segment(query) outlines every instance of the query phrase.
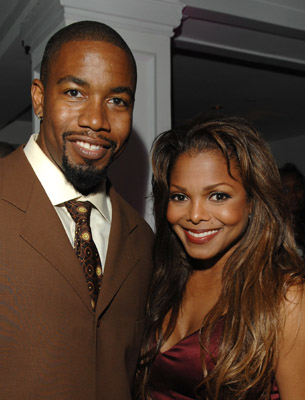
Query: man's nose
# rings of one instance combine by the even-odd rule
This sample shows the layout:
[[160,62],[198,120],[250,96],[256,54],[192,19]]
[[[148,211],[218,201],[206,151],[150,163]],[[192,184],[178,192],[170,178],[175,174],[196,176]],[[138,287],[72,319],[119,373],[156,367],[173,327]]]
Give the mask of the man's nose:
[[78,122],[80,127],[89,129],[93,131],[102,131],[111,132],[111,126],[108,117],[108,113],[107,106],[102,103],[96,99],[86,102],[79,116],[79,120]]
[[198,201],[192,201],[189,206],[187,219],[193,223],[198,224],[202,221],[208,221],[211,217],[209,210],[204,201]]

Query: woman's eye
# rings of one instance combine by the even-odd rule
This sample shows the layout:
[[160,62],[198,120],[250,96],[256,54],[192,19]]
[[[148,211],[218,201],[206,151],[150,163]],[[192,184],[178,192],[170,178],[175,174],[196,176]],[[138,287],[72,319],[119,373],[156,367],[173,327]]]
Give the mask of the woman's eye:
[[181,194],[177,193],[179,194],[174,194],[170,195],[170,200],[174,201],[179,202],[185,201],[187,198],[185,195]]
[[227,194],[222,192],[216,192],[218,193],[214,193],[210,196],[210,200],[211,199],[214,201],[220,202],[225,200],[231,197]]

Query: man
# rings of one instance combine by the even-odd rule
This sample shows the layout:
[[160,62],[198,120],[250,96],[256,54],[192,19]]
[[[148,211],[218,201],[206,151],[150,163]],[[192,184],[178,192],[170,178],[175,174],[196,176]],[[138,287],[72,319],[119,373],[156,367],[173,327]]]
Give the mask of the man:
[[284,198],[291,213],[292,217],[293,226],[295,239],[299,255],[305,260],[305,179],[303,175],[296,165],[292,163],[287,163],[279,169],[282,184],[283,194]]
[[[32,96],[34,111],[41,121],[39,135],[33,135],[24,148],[20,148],[0,162],[0,208],[2,219],[0,234],[0,398],[4,400],[51,400],[128,400],[139,354],[144,325],[145,306],[152,264],[151,257],[152,232],[146,223],[115,191],[106,178],[108,165],[123,151],[130,135],[136,83],[136,65],[129,48],[120,36],[108,26],[95,22],[83,21],[64,28],[53,36],[47,44],[41,67],[41,79],[32,81]],[[75,220],[70,207],[72,203],[80,214],[89,211],[88,215]]]

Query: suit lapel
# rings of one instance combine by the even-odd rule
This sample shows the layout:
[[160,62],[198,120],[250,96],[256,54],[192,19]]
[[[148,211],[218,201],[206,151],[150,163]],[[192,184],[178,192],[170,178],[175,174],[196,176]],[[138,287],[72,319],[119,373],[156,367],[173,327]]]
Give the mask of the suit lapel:
[[22,149],[18,149],[14,155],[13,164],[5,166],[5,175],[3,179],[3,183],[2,198],[21,210],[24,211],[24,221],[20,231],[20,236],[34,249],[53,265],[53,266],[72,287],[89,310],[92,313],[88,291],[78,260],[68,239],[65,231],[55,210],[25,157]]
[[128,214],[127,207],[124,206],[124,202],[112,188],[110,188],[110,195],[112,206],[112,221],[108,248],[102,285],[97,306],[97,316],[103,313],[127,278],[130,273],[137,263],[139,257],[136,250],[133,239],[133,233],[136,228],[137,230],[137,222]]
[[[34,249],[50,262],[76,292],[91,313],[92,312],[88,290],[78,261],[59,218],[26,158],[21,147],[5,159],[1,160],[3,164],[2,198],[24,212],[24,221],[19,235]],[[112,206],[112,220],[104,274],[101,292],[97,304],[97,317],[106,309],[137,263],[139,257],[133,239],[133,232],[137,227],[137,223],[128,211],[128,206],[112,188],[110,188],[110,195]]]

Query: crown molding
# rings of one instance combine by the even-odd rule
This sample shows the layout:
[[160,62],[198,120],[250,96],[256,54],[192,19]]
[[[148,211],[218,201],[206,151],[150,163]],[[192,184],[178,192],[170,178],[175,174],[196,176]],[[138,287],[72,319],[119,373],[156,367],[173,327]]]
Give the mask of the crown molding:
[[184,3],[180,0],[102,0],[90,0],[85,2],[82,0],[59,0],[64,8],[66,13],[70,15],[85,15],[89,18],[97,19],[104,19],[108,21],[113,21],[117,24],[121,24],[125,29],[129,29],[141,31],[148,31],[154,33],[168,33],[172,34],[173,29],[180,25]]
[[131,30],[134,32],[144,32],[171,37],[175,28],[180,24],[184,4],[179,0],[88,0],[85,2],[82,0],[49,0],[48,2],[36,1],[32,2],[32,6],[28,11],[21,25],[21,35],[25,43],[33,51],[42,43],[44,43],[56,30],[73,22],[87,19],[99,21],[107,23],[119,29]]

